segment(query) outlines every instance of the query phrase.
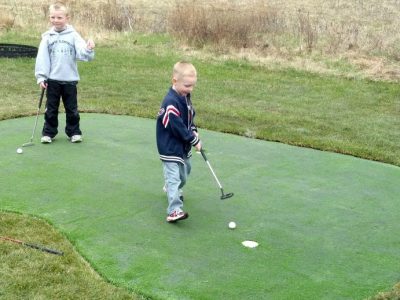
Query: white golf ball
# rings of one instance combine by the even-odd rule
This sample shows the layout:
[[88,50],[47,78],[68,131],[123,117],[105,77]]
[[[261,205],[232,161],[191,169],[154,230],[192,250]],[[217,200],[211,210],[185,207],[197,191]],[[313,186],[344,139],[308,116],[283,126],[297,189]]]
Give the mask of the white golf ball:
[[18,154],[22,154],[23,153],[23,149],[21,148],[17,148],[17,152]]
[[236,227],[236,223],[232,221],[230,223],[229,221],[228,227],[231,229],[235,229]]

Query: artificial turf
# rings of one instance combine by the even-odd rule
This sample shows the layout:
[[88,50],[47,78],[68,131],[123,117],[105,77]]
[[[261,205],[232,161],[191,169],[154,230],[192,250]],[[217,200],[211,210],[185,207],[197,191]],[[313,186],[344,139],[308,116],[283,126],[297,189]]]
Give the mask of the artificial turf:
[[[65,116],[60,114],[60,134],[51,145],[39,144],[40,124],[34,146],[25,148],[23,154],[17,154],[16,149],[29,140],[35,117],[0,121],[0,152],[1,158],[0,209],[33,214],[45,218],[66,235],[95,269],[111,281],[153,298],[168,299],[361,299],[391,288],[398,280],[400,253],[398,196],[400,192],[400,168],[394,166],[342,155],[208,131],[199,129],[209,160],[227,192],[235,192],[235,197],[221,202],[219,189],[200,154],[193,154],[193,170],[185,190],[185,208],[190,214],[189,219],[175,224],[166,223],[166,199],[162,189],[163,184],[162,171],[155,144],[155,120],[98,114],[82,114],[81,126],[84,133],[84,143],[72,144],[67,141],[62,129]],[[254,249],[243,248],[241,242],[248,239],[257,241],[260,245]],[[238,227],[234,230],[228,229],[228,221],[235,221]]]

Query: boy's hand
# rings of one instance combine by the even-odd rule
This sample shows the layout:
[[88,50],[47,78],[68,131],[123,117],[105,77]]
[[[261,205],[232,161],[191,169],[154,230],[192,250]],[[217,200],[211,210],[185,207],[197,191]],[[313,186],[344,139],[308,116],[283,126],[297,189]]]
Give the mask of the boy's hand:
[[87,44],[87,49],[89,50],[93,50],[95,48],[95,44],[93,40],[92,39],[88,39]]
[[43,81],[39,83],[40,87],[43,89],[47,89],[47,85],[48,85],[46,81]]
[[196,143],[195,149],[196,147],[196,151],[200,152],[202,148],[201,141],[199,141],[197,145]]
[[[201,143],[201,141],[199,141],[199,143],[195,146],[196,150],[196,151],[200,152],[201,148],[202,148]],[[192,131],[194,135],[198,138],[199,138],[199,135],[197,131]]]

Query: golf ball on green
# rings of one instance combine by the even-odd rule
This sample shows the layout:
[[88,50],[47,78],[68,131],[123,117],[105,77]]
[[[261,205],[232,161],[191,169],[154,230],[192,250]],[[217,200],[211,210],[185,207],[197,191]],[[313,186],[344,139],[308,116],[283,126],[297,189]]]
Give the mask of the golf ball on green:
[[17,148],[17,152],[18,154],[22,154],[23,153],[23,149],[21,148]]
[[231,229],[235,229],[236,227],[236,223],[232,221],[230,223],[229,221],[228,227]]

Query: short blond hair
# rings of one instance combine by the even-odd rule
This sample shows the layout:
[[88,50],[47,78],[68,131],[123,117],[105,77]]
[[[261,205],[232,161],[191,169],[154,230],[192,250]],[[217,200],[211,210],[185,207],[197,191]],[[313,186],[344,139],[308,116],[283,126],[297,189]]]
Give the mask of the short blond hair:
[[67,5],[62,2],[55,2],[49,6],[49,12],[51,13],[55,11],[63,11],[67,17],[70,13],[69,7],[68,9]]
[[190,62],[184,61],[180,61],[176,63],[173,68],[173,76],[175,79],[179,79],[183,78],[187,76],[193,77],[197,77],[197,72],[194,66]]

